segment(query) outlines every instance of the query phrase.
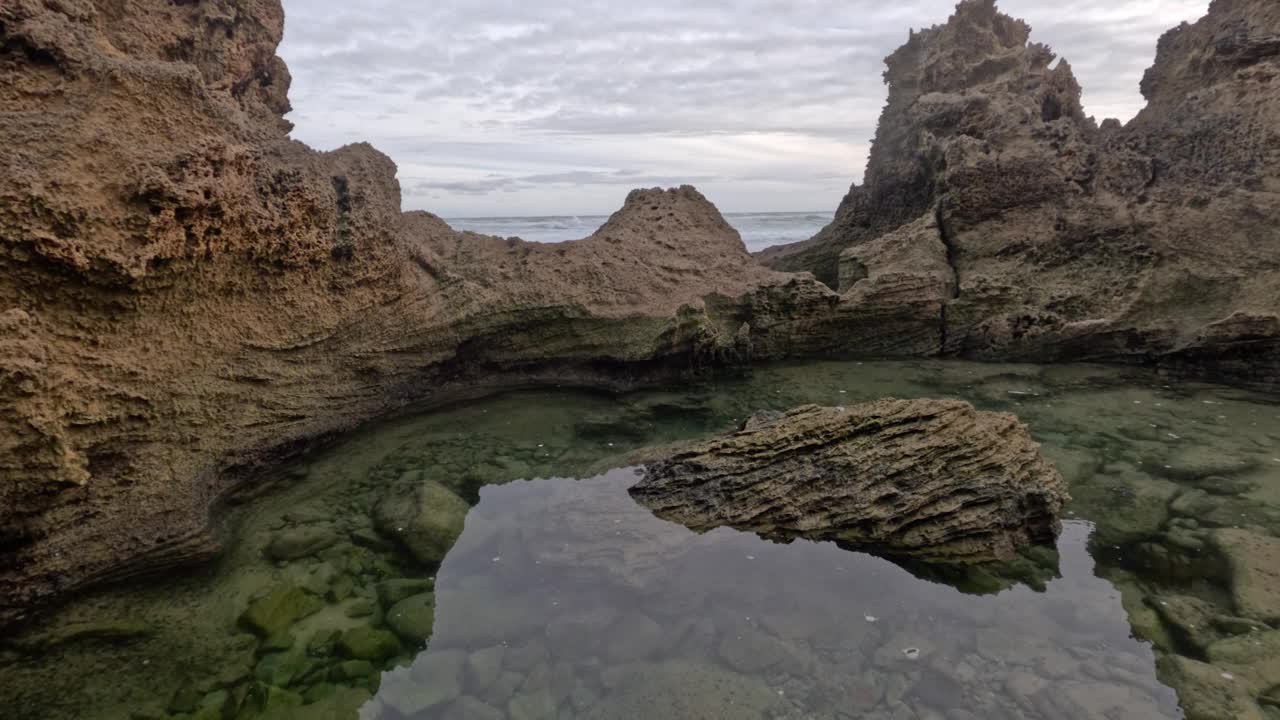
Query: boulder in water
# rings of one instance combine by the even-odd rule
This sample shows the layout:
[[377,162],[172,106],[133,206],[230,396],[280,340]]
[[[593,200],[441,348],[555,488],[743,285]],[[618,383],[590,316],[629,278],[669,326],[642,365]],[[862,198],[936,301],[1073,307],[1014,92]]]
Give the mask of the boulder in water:
[[643,479],[629,490],[634,498],[660,516],[700,531],[726,525],[782,540],[800,537],[837,541],[844,545],[931,562],[970,563],[1012,559],[1019,545],[1053,539],[1061,528],[1057,516],[1067,498],[1064,480],[1042,455],[1023,424],[1013,415],[980,411],[962,401],[887,399],[852,407],[803,406],[782,414],[756,414],[739,432],[679,449],[645,468]]

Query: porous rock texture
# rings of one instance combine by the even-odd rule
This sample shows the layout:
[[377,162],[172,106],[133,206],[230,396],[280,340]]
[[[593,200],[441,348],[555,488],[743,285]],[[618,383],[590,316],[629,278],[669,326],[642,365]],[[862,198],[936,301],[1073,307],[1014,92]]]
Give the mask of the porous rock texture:
[[[833,222],[810,241],[763,251],[758,257],[776,269],[811,272],[843,294],[842,301],[884,294],[886,282],[917,301],[901,309],[938,329],[943,354],[978,358],[1047,361],[1091,359],[1157,364],[1171,374],[1205,376],[1276,390],[1280,383],[1280,84],[1280,6],[1270,0],[1215,0],[1203,20],[1175,28],[1161,39],[1155,64],[1141,82],[1148,106],[1127,125],[1085,117],[1072,68],[1043,45],[1029,42],[1030,26],[997,12],[994,0],[962,0],[948,23],[912,34],[907,44],[887,58],[888,102],[881,117],[863,182],[850,189]],[[910,258],[894,250],[907,244],[913,249]]]
[[619,385],[779,352],[793,344],[788,316],[830,308],[835,295],[811,280],[783,275],[757,265],[714,207],[693,189],[635,191],[605,226],[586,240],[550,246],[458,233],[427,212],[402,213],[394,163],[366,144],[320,153],[287,138],[288,71],[275,53],[284,25],[279,0],[208,0],[197,3],[11,0],[0,4],[0,309],[0,623],[38,601],[92,583],[207,557],[216,550],[216,506],[272,462],[313,442],[414,402],[441,402],[488,389],[543,382]]
[[929,562],[972,563],[1011,559],[1019,545],[1053,540],[1060,529],[1058,514],[1067,498],[1064,480],[1044,457],[1024,426],[1014,415],[978,411],[964,401],[887,399],[849,407],[802,406],[785,413],[758,412],[739,432],[685,447],[645,467],[643,478],[629,490],[632,496],[659,516],[699,531],[726,525],[776,539],[806,538],[837,541],[845,546]]

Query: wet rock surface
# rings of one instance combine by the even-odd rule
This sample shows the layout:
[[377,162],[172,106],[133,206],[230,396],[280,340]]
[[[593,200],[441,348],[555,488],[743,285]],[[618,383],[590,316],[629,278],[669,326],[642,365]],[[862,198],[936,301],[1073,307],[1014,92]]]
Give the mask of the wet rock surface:
[[1060,528],[1058,515],[1069,496],[1061,476],[1040,454],[1025,427],[1013,415],[977,412],[969,403],[953,401],[885,400],[846,407],[805,406],[782,413],[757,413],[736,433],[680,450],[645,467],[643,478],[629,490],[632,496],[659,516],[701,531],[725,525],[779,539],[802,538],[835,540],[845,546],[933,562],[973,563],[1012,559],[1017,548],[1028,543],[1051,542]]

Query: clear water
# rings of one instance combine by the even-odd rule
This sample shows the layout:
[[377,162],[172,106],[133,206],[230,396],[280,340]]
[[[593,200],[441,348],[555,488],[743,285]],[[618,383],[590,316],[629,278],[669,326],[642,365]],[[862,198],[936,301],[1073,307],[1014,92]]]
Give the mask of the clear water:
[[[455,218],[446,220],[455,229],[502,237],[517,237],[534,242],[559,242],[583,238],[591,234],[608,220],[607,216],[550,216],[538,217]],[[768,213],[726,213],[725,218],[740,234],[748,249],[753,252],[775,245],[809,239],[831,221],[835,215],[830,212],[772,212]]]
[[[516,393],[372,427],[281,473],[278,488],[230,513],[224,530],[234,539],[225,558],[213,566],[141,585],[97,591],[4,639],[0,653],[0,707],[20,718],[904,718],[935,719],[1180,718],[1183,703],[1202,691],[1156,669],[1161,655],[1207,659],[1154,610],[1167,599],[1190,598],[1228,617],[1235,614],[1228,578],[1204,566],[1192,540],[1218,527],[1240,526],[1265,537],[1280,534],[1280,404],[1236,390],[1202,385],[1164,386],[1150,377],[1097,367],[848,362],[762,368],[748,378],[614,397],[563,390]],[[1018,412],[1068,479],[1074,497],[1056,553],[1036,551],[1011,566],[944,578],[825,543],[774,544],[725,527],[701,536],[656,518],[628,498],[633,450],[726,431],[754,410],[807,403],[842,405],[887,396],[965,397],[982,408]],[[463,531],[439,564],[423,564],[372,529],[381,498],[429,481],[446,486],[469,503]],[[249,634],[237,620],[257,597],[289,590],[315,611],[268,640]],[[407,611],[377,591],[434,578],[434,605],[415,619],[434,624],[429,639],[397,639],[386,627],[405,629]],[[291,561],[272,560],[265,552],[299,528],[332,534],[333,544]],[[1252,688],[1276,671],[1264,663],[1220,670]],[[332,642],[337,633],[367,638],[371,630],[379,639],[369,661],[354,659],[357,643]]]

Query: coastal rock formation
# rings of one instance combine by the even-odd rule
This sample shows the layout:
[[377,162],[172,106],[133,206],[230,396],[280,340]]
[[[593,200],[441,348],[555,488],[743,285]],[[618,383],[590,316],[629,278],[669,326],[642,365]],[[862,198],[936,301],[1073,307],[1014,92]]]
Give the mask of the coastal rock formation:
[[888,102],[881,117],[864,180],[849,191],[832,223],[810,241],[763,251],[759,258],[776,269],[810,272],[843,294],[841,304],[862,302],[881,282],[864,257],[909,235],[915,251],[936,259],[941,244],[952,272],[921,271],[937,261],[891,256],[883,273],[914,272],[921,321],[937,298],[946,298],[934,315],[944,354],[978,358],[1047,361],[1093,359],[1157,364],[1171,373],[1215,377],[1272,389],[1280,387],[1280,254],[1274,228],[1280,220],[1280,92],[1280,9],[1267,0],[1215,0],[1201,21],[1174,29],[1161,39],[1155,64],[1141,83],[1148,106],[1128,125],[1085,117],[1072,67],[1030,39],[1030,26],[997,12],[994,0],[962,0],[948,23],[916,33],[887,60]]
[[629,490],[633,497],[661,517],[700,531],[726,525],[783,540],[798,537],[827,540],[892,556],[947,563],[970,563],[1011,559],[1020,545],[1054,539],[1060,528],[1057,516],[1067,498],[1063,478],[1040,454],[1025,427],[1013,415],[978,411],[963,401],[888,399],[851,407],[805,406],[783,413],[756,413],[739,432],[684,448],[646,467],[643,478]]
[[787,318],[830,309],[834,295],[817,283],[760,268],[715,208],[693,189],[637,191],[592,238],[553,246],[458,233],[430,213],[401,213],[395,164],[366,144],[319,153],[287,138],[288,72],[275,53],[284,25],[279,0],[213,0],[197,3],[14,0],[0,5],[0,338],[0,623],[38,601],[95,582],[209,557],[216,550],[216,505],[276,461],[314,442],[413,403],[441,403],[490,389],[547,382],[618,387],[782,352],[794,339]]

